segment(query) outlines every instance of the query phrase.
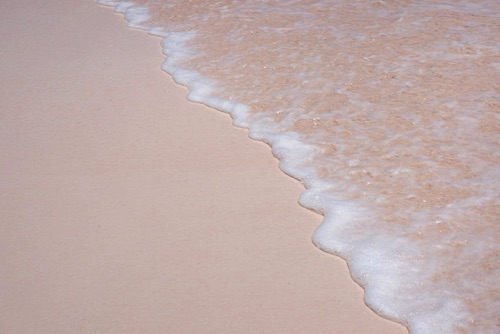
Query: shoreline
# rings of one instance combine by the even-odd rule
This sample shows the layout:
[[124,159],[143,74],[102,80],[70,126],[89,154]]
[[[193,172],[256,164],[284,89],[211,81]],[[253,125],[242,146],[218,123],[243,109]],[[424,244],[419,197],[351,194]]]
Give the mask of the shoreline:
[[0,279],[5,292],[0,307],[0,333],[79,333],[201,333],[206,332],[229,333],[407,333],[405,328],[375,315],[362,301],[362,289],[350,279],[345,261],[315,249],[310,238],[321,217],[299,206],[297,200],[303,189],[299,183],[281,172],[267,145],[248,139],[246,131],[232,126],[229,115],[186,101],[186,91],[160,69],[163,58],[158,38],[147,36],[143,31],[128,29],[122,16],[92,1],[57,1],[46,4],[3,4],[0,22],[4,53],[0,59],[4,91],[2,95],[2,153],[0,184],[2,191],[2,249],[0,263],[5,272]]

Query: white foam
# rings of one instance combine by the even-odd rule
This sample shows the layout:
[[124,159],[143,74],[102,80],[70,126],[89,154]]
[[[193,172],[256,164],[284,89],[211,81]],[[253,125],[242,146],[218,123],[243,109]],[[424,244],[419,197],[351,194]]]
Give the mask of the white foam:
[[[179,83],[189,88],[188,98],[231,114],[236,125],[248,128],[250,137],[269,143],[284,172],[302,181],[307,189],[300,197],[300,204],[324,215],[324,220],[314,233],[313,241],[319,248],[347,259],[352,277],[365,288],[365,302],[379,314],[404,324],[414,333],[499,332],[496,322],[500,301],[493,296],[499,275],[498,254],[498,229],[490,208],[498,207],[499,159],[498,113],[491,112],[499,98],[494,88],[499,82],[492,71],[498,71],[498,38],[493,32],[492,18],[498,17],[495,1],[440,3],[425,1],[416,5],[359,1],[319,1],[309,4],[294,1],[284,4],[255,0],[200,13],[194,9],[180,27],[165,22],[156,27],[148,22],[154,14],[130,1],[99,1],[123,12],[131,27],[141,28],[163,38],[162,45],[167,58],[161,67]],[[188,61],[202,54],[209,61],[198,66]]]

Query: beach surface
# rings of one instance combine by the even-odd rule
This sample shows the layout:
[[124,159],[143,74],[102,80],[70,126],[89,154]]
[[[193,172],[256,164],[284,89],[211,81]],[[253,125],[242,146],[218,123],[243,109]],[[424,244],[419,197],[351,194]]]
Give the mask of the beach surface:
[[406,328],[375,315],[363,302],[363,290],[351,280],[345,261],[315,249],[309,238],[322,218],[296,204],[302,185],[280,172],[268,146],[248,139],[246,131],[232,126],[230,116],[184,99],[187,91],[159,69],[163,59],[158,38],[148,36],[142,31],[127,29],[123,17],[89,0],[24,1],[0,3],[0,120],[0,292],[0,333],[398,333],[406,333]]

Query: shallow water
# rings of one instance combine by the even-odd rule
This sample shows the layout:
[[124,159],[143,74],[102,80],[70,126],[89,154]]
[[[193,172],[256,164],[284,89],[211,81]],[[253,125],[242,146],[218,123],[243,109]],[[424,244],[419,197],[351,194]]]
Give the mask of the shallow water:
[[167,57],[163,67],[178,82],[190,88],[189,99],[231,113],[236,125],[250,128],[250,137],[270,143],[283,171],[302,181],[307,189],[300,199],[301,204],[324,215],[325,219],[313,236],[314,243],[323,250],[346,258],[354,279],[365,288],[365,302],[379,314],[406,325],[412,333],[496,333],[500,331],[500,259],[500,229],[497,225],[499,210],[500,115],[500,4],[495,0],[473,1],[350,1],[338,0],[298,1],[238,0],[220,1],[153,0],[103,1],[124,13],[131,26],[146,29],[165,38],[162,44]]

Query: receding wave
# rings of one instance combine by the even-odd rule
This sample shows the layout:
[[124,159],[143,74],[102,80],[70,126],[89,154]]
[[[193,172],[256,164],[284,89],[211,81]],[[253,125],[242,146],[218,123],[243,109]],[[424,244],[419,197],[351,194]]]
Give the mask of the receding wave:
[[407,326],[412,333],[498,333],[500,329],[499,254],[500,230],[498,226],[500,141],[499,103],[500,67],[500,6],[496,0],[464,1],[401,1],[291,0],[209,1],[159,0],[101,1],[124,13],[130,25],[164,37],[162,44],[167,57],[162,67],[179,83],[189,87],[189,99],[231,113],[236,125],[249,128],[250,137],[269,143],[284,172],[302,181],[306,189],[300,199],[302,205],[325,216],[312,238],[319,248],[347,259],[353,277],[365,290],[365,301],[377,313]]

